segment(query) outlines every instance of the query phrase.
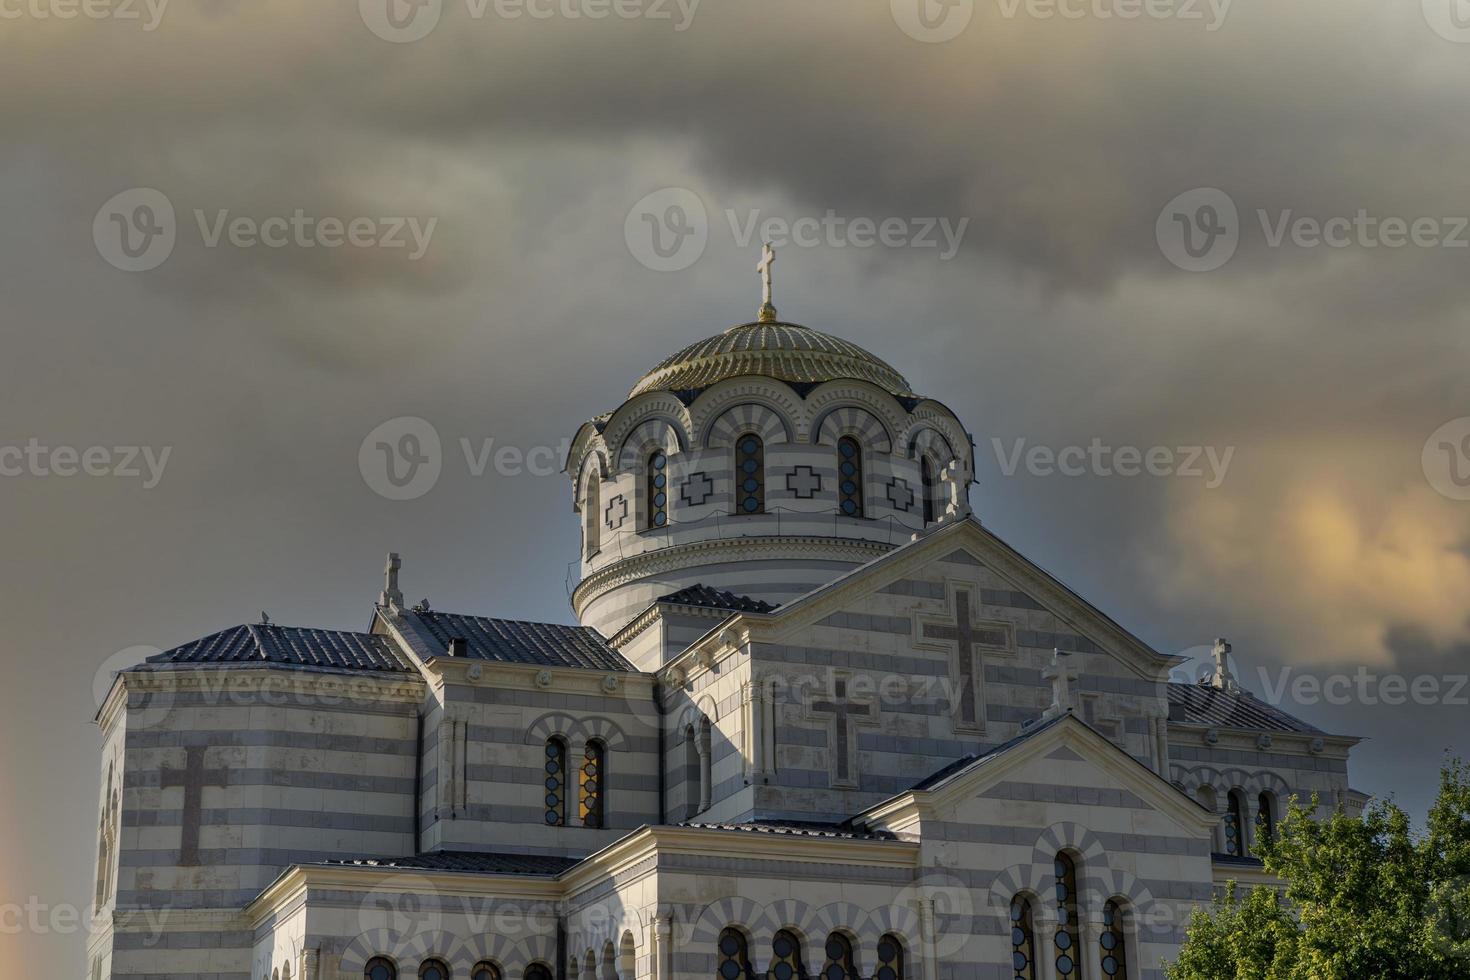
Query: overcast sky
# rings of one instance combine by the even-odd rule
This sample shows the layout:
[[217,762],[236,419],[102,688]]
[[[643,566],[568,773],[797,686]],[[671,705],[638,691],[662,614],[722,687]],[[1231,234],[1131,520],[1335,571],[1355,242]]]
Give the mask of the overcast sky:
[[[431,0],[388,17],[387,0],[93,6],[107,17],[63,19],[67,0],[0,0],[0,470],[5,685],[0,696],[0,904],[86,905],[95,853],[98,744],[94,677],[138,646],[164,648],[268,612],[279,623],[365,629],[387,550],[402,552],[404,591],[456,611],[568,622],[567,580],[579,532],[561,476],[473,471],[461,446],[560,447],[584,419],[616,407],[641,373],[675,349],[755,316],[760,221],[830,218],[778,249],[775,298],[783,316],[867,346],[964,419],[976,440],[975,512],[989,527],[1162,651],[1183,653],[1226,635],[1249,687],[1370,670],[1338,703],[1280,703],[1325,729],[1369,738],[1354,754],[1353,785],[1397,798],[1422,817],[1444,749],[1466,752],[1470,635],[1470,385],[1467,381],[1470,31],[1451,18],[1451,0],[1150,1],[1048,0],[916,0],[684,0]],[[378,423],[409,415],[429,421],[444,446],[438,482],[413,500],[387,500],[361,472],[358,449]],[[6,975],[81,975],[83,936],[49,928],[0,940]],[[1080,477],[1047,468],[1044,454],[1094,444],[1148,452],[1167,475],[1119,475],[1128,455],[1088,454]],[[1384,675],[1433,679],[1432,704],[1385,705]],[[1328,223],[1328,245],[1298,218]]]

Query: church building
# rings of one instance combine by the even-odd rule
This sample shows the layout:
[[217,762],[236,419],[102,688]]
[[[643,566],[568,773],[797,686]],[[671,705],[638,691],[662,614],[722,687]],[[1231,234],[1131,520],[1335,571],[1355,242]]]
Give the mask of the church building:
[[638,379],[618,408],[585,422],[572,440],[565,473],[582,533],[572,626],[510,620],[407,604],[400,583],[416,576],[393,554],[362,631],[256,623],[229,627],[120,672],[96,718],[102,737],[95,898],[105,924],[89,940],[92,980],[1159,980],[1183,940],[1189,914],[1227,881],[1269,882],[1255,853],[1293,797],[1359,813],[1366,798],[1348,787],[1348,756],[1357,739],[1325,733],[1240,689],[1220,640],[1211,670],[1185,684],[1169,678],[1182,659],[1158,652],[996,536],[970,510],[974,444],[962,420],[880,358],[838,337],[779,319],[770,298],[757,316],[671,355]]

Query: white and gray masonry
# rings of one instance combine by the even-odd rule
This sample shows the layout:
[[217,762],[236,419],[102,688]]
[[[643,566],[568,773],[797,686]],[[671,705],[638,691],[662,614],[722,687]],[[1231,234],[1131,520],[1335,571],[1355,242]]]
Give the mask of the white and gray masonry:
[[1358,812],[1366,798],[1347,782],[1352,738],[1322,732],[1240,689],[1221,665],[1199,685],[1169,681],[1180,659],[1157,652],[982,526],[970,513],[971,439],[958,419],[874,356],[839,339],[775,319],[772,312],[672,355],[640,380],[623,406],[579,430],[566,466],[584,533],[573,626],[493,618],[404,604],[395,554],[363,631],[244,624],[189,642],[119,674],[96,720],[102,733],[95,893],[104,925],[89,941],[93,980],[648,980],[835,975],[892,980],[1159,980],[1191,912],[1227,880],[1266,881],[1256,850],[1293,797]]

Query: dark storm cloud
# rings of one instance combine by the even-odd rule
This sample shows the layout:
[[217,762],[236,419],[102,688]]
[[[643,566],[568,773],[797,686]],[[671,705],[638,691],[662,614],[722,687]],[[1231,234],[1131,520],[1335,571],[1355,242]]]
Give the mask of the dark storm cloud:
[[[16,614],[7,633],[6,785],[33,787],[71,773],[50,811],[11,802],[17,839],[53,840],[92,840],[91,672],[112,652],[138,643],[166,646],[270,611],[278,623],[362,627],[385,550],[405,553],[404,589],[448,609],[561,620],[577,531],[560,477],[473,475],[461,446],[557,447],[586,417],[615,407],[639,373],[673,350],[755,312],[754,248],[736,242],[727,217],[970,218],[954,260],[918,249],[785,247],[776,267],[782,313],[867,346],[956,410],[977,438],[976,510],[988,525],[1166,652],[1228,634],[1249,668],[1450,672],[1470,643],[1470,505],[1436,493],[1420,466],[1426,437],[1466,409],[1465,248],[1270,246],[1258,216],[1446,218],[1470,211],[1470,135],[1459,122],[1470,49],[1435,36],[1413,3],[1233,4],[1218,31],[1182,22],[1011,19],[987,2],[957,40],[925,45],[899,31],[885,3],[704,1],[685,32],[659,22],[471,19],[456,1],[425,41],[391,45],[366,30],[354,3],[175,4],[152,33],[110,22],[0,21],[4,443],[173,447],[156,489],[111,479],[3,479],[0,491],[6,562],[0,585]],[[1086,446],[1095,438],[1114,446],[1235,448],[1225,480],[1004,473],[994,445]],[[206,245],[194,210],[216,217],[437,218],[421,259],[393,249]],[[1357,703],[1299,707],[1323,728],[1371,735],[1356,782],[1423,801],[1438,752],[1418,752],[1409,708]],[[431,420],[445,445],[444,477],[426,498],[401,504],[376,497],[357,470],[358,447],[373,425],[404,414]],[[105,199],[134,186],[162,190],[180,217],[176,250],[151,272],[118,272],[93,247],[91,221]],[[1224,189],[1241,213],[1238,253],[1214,272],[1182,273],[1159,252],[1154,225],[1166,201],[1196,186]],[[623,222],[640,197],[670,185],[695,191],[711,219],[705,256],[680,273],[649,272],[629,254]],[[3,863],[20,890],[84,902],[87,846]],[[29,948],[32,961],[80,973],[77,945],[54,935]],[[1455,742],[1464,717],[1440,705],[1429,742]]]

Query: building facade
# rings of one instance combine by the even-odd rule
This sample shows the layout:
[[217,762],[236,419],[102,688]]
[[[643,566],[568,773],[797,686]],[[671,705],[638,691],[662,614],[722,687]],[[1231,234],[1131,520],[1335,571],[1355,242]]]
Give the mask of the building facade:
[[1358,811],[1365,798],[1348,787],[1349,738],[1326,734],[1239,689],[1220,641],[1213,669],[1188,684],[1169,679],[1181,659],[1156,652],[994,535],[969,510],[973,441],[956,415],[861,347],[777,318],[768,304],[759,318],[675,353],[640,379],[618,409],[585,423],[573,439],[566,470],[583,536],[571,627],[456,614],[404,603],[396,554],[363,632],[243,624],[184,645],[119,674],[96,720],[103,734],[96,895],[107,924],[90,941],[95,980],[401,980],[667,980],[701,978],[936,980],[1157,978],[1182,939],[1189,912],[1226,880],[1265,880],[1253,852],[1293,796]]

